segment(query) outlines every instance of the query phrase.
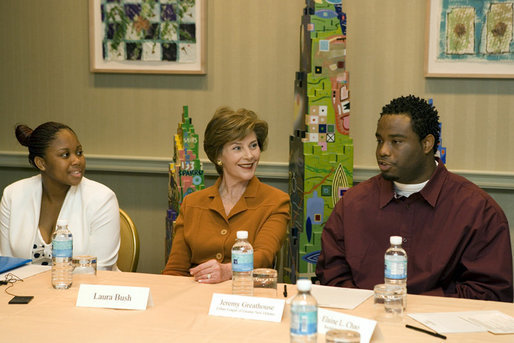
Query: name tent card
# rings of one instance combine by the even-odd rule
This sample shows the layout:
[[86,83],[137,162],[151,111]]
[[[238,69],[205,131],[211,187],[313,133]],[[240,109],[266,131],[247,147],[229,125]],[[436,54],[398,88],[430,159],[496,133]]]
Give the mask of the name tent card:
[[275,322],[279,322],[281,321],[286,300],[269,298],[234,295],[222,294],[214,293],[211,300],[209,315],[225,317],[239,318]]
[[377,322],[373,320],[349,315],[320,308],[318,308],[318,332],[323,334],[332,329],[351,330],[359,332],[361,339],[360,343],[368,343],[371,338]]
[[153,302],[149,288],[145,287],[111,286],[103,285],[80,284],[76,305],[78,307],[86,307],[105,308],[139,310],[146,310],[147,306],[153,306]]

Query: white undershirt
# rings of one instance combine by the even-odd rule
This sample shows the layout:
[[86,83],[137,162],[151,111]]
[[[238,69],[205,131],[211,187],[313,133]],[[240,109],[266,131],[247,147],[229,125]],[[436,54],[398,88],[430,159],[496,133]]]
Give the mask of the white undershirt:
[[415,184],[404,184],[394,181],[394,185],[395,193],[397,197],[403,196],[404,197],[408,197],[412,194],[421,191],[426,184],[427,184],[429,180],[426,181],[421,183]]
[[[408,197],[414,193],[421,191],[428,182],[430,180],[426,180],[426,181],[421,183],[415,184],[404,184],[394,181],[394,188],[396,197],[405,196],[403,197]],[[439,163],[435,160],[436,166],[437,167]]]

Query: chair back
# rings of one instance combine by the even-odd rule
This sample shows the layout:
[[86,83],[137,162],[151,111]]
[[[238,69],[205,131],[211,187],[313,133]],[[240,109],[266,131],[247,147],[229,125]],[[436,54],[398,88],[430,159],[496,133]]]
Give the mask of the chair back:
[[137,268],[139,256],[139,237],[135,225],[126,212],[120,209],[120,236],[121,242],[118,254],[117,266],[122,271],[131,272],[135,272]]

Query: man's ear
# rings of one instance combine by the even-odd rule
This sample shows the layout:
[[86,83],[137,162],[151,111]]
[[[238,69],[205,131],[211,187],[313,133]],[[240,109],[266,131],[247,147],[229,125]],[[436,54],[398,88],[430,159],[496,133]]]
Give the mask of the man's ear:
[[423,150],[425,154],[429,154],[429,153],[433,152],[433,148],[435,143],[435,139],[433,135],[432,134],[428,134],[422,141]]
[[45,171],[46,167],[46,163],[45,163],[44,159],[39,156],[37,156],[34,158],[34,162],[37,168],[42,171]]

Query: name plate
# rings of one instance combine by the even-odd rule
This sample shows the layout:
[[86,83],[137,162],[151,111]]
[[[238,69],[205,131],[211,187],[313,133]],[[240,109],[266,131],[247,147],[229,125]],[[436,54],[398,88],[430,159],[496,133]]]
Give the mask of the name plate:
[[121,309],[146,310],[147,306],[153,306],[153,303],[149,288],[143,287],[111,286],[103,285],[80,284],[76,305],[78,307],[89,307],[104,308]]
[[275,322],[279,322],[281,321],[285,304],[285,300],[279,299],[245,296],[214,293],[211,300],[209,315],[225,317],[239,318]]
[[318,308],[318,332],[323,334],[332,329],[351,330],[359,332],[360,334],[361,343],[368,343],[371,338],[377,322],[376,321],[328,310],[322,308]]

